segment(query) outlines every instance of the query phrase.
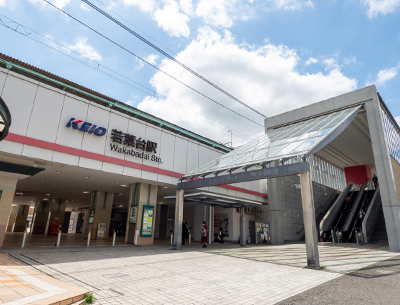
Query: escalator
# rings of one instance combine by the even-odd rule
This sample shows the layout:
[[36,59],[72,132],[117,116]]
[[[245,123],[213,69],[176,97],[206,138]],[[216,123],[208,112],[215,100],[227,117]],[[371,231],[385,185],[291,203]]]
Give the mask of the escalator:
[[368,196],[368,192],[366,189],[366,183],[364,183],[361,188],[348,214],[346,219],[343,223],[343,226],[337,228],[338,235],[341,242],[354,242],[353,237],[355,240],[355,236],[353,233],[357,219],[358,219],[360,211],[364,205]]
[[321,238],[323,241],[342,242],[356,242],[360,244],[370,242],[375,226],[379,212],[380,203],[381,205],[379,190],[372,190],[366,189],[367,185],[364,183],[361,187],[360,191],[350,191],[352,187],[351,182],[349,184],[333,205],[321,222]]
[[[351,181],[345,188],[342,193],[338,197],[326,214],[320,223],[320,241],[327,241],[332,240],[332,230],[336,225],[343,212],[343,210],[346,206],[346,198],[352,193],[351,191],[353,184]],[[333,236],[333,237],[335,241],[335,237]]]
[[[360,196],[362,196],[361,191],[354,191],[350,193],[349,193],[341,213],[336,224],[332,229],[332,234],[334,238],[333,241],[343,242],[343,229],[345,226],[347,222],[349,217],[352,213],[353,210],[355,206],[360,200]],[[351,200],[347,200],[348,197]]]

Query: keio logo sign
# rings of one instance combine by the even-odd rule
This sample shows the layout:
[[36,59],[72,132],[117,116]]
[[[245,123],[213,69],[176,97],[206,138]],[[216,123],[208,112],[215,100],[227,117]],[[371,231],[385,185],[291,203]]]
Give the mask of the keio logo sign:
[[99,127],[88,122],[85,122],[81,120],[76,120],[75,118],[71,118],[67,124],[66,127],[68,128],[72,126],[73,129],[77,130],[98,136],[103,136],[107,133],[107,129],[103,127]]

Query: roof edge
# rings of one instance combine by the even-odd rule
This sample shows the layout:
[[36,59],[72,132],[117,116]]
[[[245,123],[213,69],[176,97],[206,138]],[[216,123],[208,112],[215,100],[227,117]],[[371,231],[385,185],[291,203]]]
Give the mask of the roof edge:
[[375,85],[372,85],[367,87],[363,88],[315,103],[270,117],[265,119],[265,132],[269,129],[293,123],[316,116],[323,114],[358,105],[377,97],[377,91]]
[[82,97],[122,113],[127,114],[133,117],[183,136],[224,152],[230,152],[232,149],[222,144],[207,138],[183,128],[145,112],[112,98],[56,75],[1,53],[0,54],[0,67],[2,67],[33,79],[37,80],[74,95]]

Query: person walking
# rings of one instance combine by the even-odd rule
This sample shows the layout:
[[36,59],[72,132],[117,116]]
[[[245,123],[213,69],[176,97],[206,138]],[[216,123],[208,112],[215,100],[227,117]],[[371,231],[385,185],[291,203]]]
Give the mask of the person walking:
[[187,225],[187,221],[186,223],[182,223],[182,245],[186,244],[185,243],[185,240],[189,238],[188,228]]
[[377,189],[379,185],[378,182],[378,178],[374,173],[372,180],[374,184],[375,189]]
[[208,238],[208,228],[206,224],[206,221],[203,221],[201,231],[201,241],[203,244],[202,248],[207,248]]

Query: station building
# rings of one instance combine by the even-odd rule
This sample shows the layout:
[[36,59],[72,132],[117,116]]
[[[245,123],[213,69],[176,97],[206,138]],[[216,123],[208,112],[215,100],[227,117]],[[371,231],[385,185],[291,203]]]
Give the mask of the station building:
[[[221,144],[96,92],[5,55],[0,55],[0,97],[9,110],[12,118],[8,133],[0,144],[0,245],[17,244],[21,242],[21,232],[28,228],[33,246],[36,235],[48,238],[59,229],[76,244],[83,244],[89,233],[93,241],[108,241],[114,230],[119,234],[119,243],[152,244],[157,240],[169,240],[171,231],[175,233],[175,247],[180,248],[181,223],[186,222],[192,229],[192,239],[199,242],[201,222],[206,219],[212,233],[220,226],[224,228],[225,240],[244,243],[257,240],[256,223],[264,223],[268,225],[271,244],[305,240],[309,265],[319,265],[316,245],[319,231],[332,231],[331,241],[336,233],[330,226],[345,210],[343,202],[350,193],[354,195],[353,208],[346,210],[346,218],[352,218],[360,212],[367,196],[364,190],[374,191],[370,209],[363,217],[364,242],[370,242],[376,226],[383,225],[383,240],[388,242],[392,251],[400,251],[400,221],[399,214],[400,180],[400,129],[375,87],[371,86],[266,119],[264,135],[234,150]],[[379,177],[379,193],[372,183],[373,175]]]
[[[175,201],[167,201],[164,197],[175,196],[178,179],[188,172],[231,150],[231,148],[74,83],[0,53],[0,97],[9,110],[12,118],[7,136],[0,143],[0,244],[20,245],[23,231],[28,228],[27,244],[34,245],[37,236],[47,236],[39,244],[55,244],[51,237],[61,229],[72,243],[83,244],[90,231],[92,240],[110,240],[115,229],[118,243],[154,244],[154,239],[169,239],[174,226]],[[266,180],[209,187],[193,190],[192,194],[197,194],[196,198],[187,203],[183,219],[192,229],[192,240],[200,240],[200,229],[203,220],[218,219],[224,220],[225,240],[237,241],[239,237],[239,213],[236,207],[246,206],[246,222],[260,221],[261,217],[267,218],[267,207]],[[203,199],[201,192],[214,195]],[[235,207],[226,205],[235,201]]]

